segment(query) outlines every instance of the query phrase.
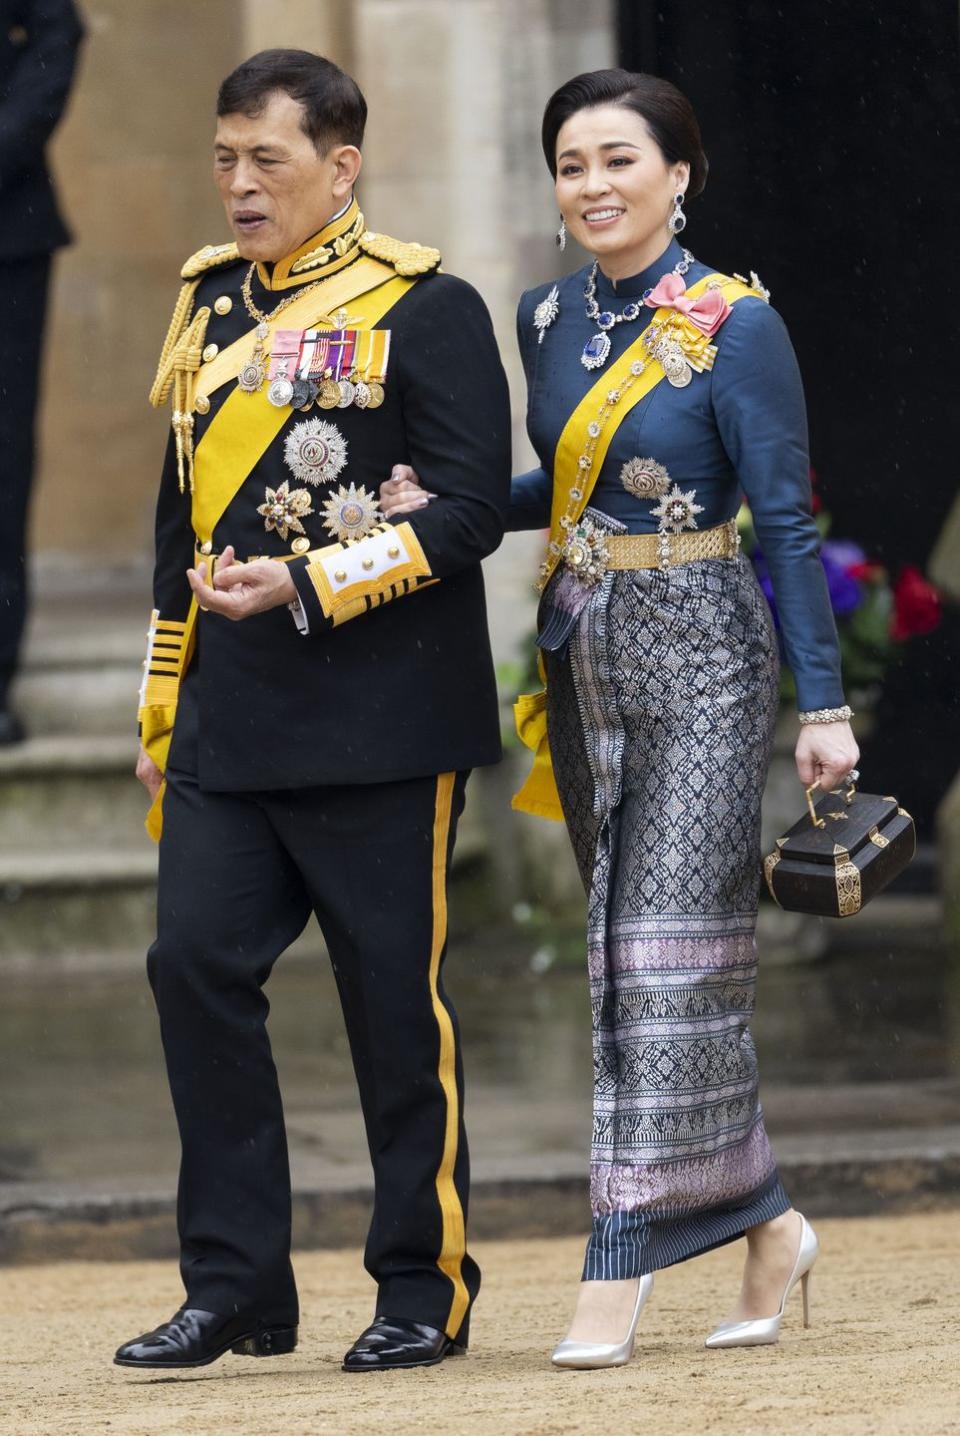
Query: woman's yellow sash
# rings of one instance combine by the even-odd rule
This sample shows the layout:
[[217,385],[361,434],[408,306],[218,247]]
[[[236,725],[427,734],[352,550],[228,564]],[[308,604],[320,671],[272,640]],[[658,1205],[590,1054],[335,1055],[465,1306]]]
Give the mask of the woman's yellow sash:
[[[645,345],[646,328],[588,391],[568,419],[558,441],[554,459],[549,545],[561,546],[565,532],[559,520],[566,515],[576,524],[586,508],[614,435],[634,407],[666,377],[660,363],[651,356]],[[564,820],[553,769],[547,730],[546,675],[541,659],[538,666],[545,686],[539,692],[520,696],[514,705],[515,727],[520,740],[536,754],[530,774],[511,802],[515,809],[553,820]],[[601,430],[593,450],[591,467],[585,478],[578,462],[588,439],[588,425],[595,420],[608,394],[630,380],[631,385]],[[729,304],[747,296],[759,297],[757,292],[738,280],[711,273],[686,290],[687,298],[694,299],[711,285],[720,286]],[[560,559],[557,548],[549,547],[545,582],[551,577]],[[658,308],[651,320],[651,325],[667,323],[674,311]],[[643,371],[634,381],[630,368],[640,358],[646,363]],[[570,488],[579,487],[582,497],[571,505]]]

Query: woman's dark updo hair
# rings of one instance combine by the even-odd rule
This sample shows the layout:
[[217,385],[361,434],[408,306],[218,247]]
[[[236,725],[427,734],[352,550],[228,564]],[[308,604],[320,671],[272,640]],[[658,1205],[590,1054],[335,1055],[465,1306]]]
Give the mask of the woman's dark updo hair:
[[684,160],[691,166],[687,196],[693,198],[702,192],[707,178],[708,162],[702,149],[699,126],[693,109],[687,97],[669,81],[646,73],[608,69],[583,73],[566,82],[552,95],[545,108],[542,125],[542,145],[549,169],[555,180],[557,174],[556,145],[560,129],[577,111],[607,105],[618,105],[633,111],[644,121],[669,166]]

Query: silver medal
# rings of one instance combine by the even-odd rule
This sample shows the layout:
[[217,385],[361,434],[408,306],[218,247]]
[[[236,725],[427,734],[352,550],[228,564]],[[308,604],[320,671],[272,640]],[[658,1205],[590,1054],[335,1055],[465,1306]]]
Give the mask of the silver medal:
[[276,378],[269,386],[267,396],[270,403],[275,407],[281,408],[289,405],[294,395],[294,387],[292,382],[285,378]]
[[678,345],[671,344],[662,346],[661,351],[657,355],[663,368],[665,376],[672,386],[680,388],[689,385],[692,379],[692,370]]
[[339,384],[340,390],[340,398],[337,404],[337,408],[346,408],[353,404],[356,392],[356,386],[349,380],[341,380]]
[[361,380],[355,385],[354,405],[361,410],[367,408],[369,404],[371,395],[369,386]]
[[265,373],[263,364],[256,359],[251,359],[242,366],[238,376],[238,385],[241,390],[247,393],[253,393],[260,390],[264,381]]

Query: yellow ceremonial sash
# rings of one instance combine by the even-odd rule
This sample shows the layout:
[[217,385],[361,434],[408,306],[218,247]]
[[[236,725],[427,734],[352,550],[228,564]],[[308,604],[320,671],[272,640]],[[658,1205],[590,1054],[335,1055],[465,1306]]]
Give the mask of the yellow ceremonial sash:
[[[291,410],[269,404],[265,387],[252,395],[237,388],[227,397],[195,448],[192,524],[200,544],[211,541],[215,526],[237,492],[287,420]],[[297,305],[291,305],[282,313],[285,327],[315,327],[320,318],[349,301],[351,328],[371,329],[417,280],[397,277],[392,270],[373,261],[381,275],[386,269],[393,277],[385,282],[367,269],[369,283],[365,293],[356,288],[361,276],[355,275],[353,292],[345,293],[345,281],[363,261],[349,270],[332,277],[327,284],[311,293],[309,306],[304,303],[296,323],[292,323]],[[309,322],[301,322],[309,312]],[[239,373],[242,360],[234,372]]]
[[[264,389],[252,394],[237,389],[226,399],[195,449],[192,521],[199,543],[210,541],[218,520],[290,415],[290,408],[270,405]],[[397,276],[392,267],[366,257],[286,307],[271,329],[325,327],[324,320],[338,308],[349,303],[350,328],[371,329],[418,280]],[[140,712],[142,744],[161,770],[165,768],[176,710],[176,703],[145,706]],[[192,393],[209,392],[236,376],[253,351],[256,336],[252,331],[220,353],[199,376],[203,384]],[[198,609],[196,598],[192,597],[185,624],[178,679],[182,679],[192,656]],[[161,833],[164,782],[146,817],[147,834],[158,842]],[[263,344],[269,350],[269,336]]]
[[[559,521],[568,514],[574,524],[578,522],[587,506],[614,435],[633,408],[665,378],[663,366],[648,353],[644,341],[647,328],[589,389],[568,419],[558,441],[554,458],[550,535],[550,545],[561,545],[565,532]],[[523,744],[535,753],[533,765],[524,783],[512,800],[512,808],[556,821],[564,820],[552,765],[547,728],[546,677],[542,659],[537,663],[545,686],[538,693],[521,695],[514,705],[515,728]],[[585,475],[578,462],[587,440],[587,425],[595,420],[607,394],[631,378],[631,365],[642,357],[645,367],[609,417],[595,443],[590,470]],[[685,292],[690,299],[696,298],[712,284],[719,284],[730,305],[747,296],[760,297],[749,286],[719,274],[710,274],[695,283]],[[544,587],[560,562],[560,553],[549,549]],[[666,308],[656,310],[650,324],[665,323],[674,311]],[[582,497],[571,506],[570,488],[579,487]]]

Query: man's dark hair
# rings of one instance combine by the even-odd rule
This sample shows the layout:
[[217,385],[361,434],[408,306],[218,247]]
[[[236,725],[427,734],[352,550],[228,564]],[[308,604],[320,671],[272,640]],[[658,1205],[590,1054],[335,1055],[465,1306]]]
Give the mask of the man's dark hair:
[[216,115],[239,114],[257,118],[273,93],[284,92],[303,106],[302,128],[322,155],[334,144],[362,145],[367,114],[366,102],[356,82],[333,62],[319,55],[299,49],[272,49],[259,52],[242,63],[221,83],[217,99]]
[[542,122],[542,144],[547,164],[555,179],[557,174],[556,145],[560,129],[576,112],[605,105],[618,105],[631,110],[643,119],[669,166],[683,160],[690,164],[690,178],[687,193],[691,199],[702,191],[706,182],[708,163],[702,148],[699,127],[694,110],[686,96],[669,81],[646,73],[610,69],[589,72],[576,76],[558,89],[547,103]]

